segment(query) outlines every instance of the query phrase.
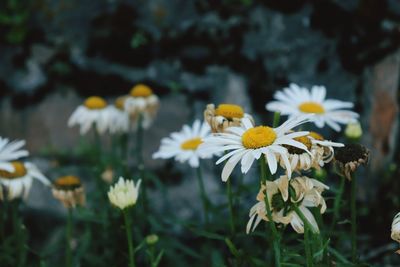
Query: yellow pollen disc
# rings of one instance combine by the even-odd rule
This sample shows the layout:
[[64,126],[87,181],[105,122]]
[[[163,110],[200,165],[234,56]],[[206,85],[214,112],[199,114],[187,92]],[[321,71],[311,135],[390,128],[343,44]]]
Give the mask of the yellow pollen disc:
[[131,89],[130,94],[131,96],[136,97],[148,97],[152,95],[153,93],[152,89],[148,86],[143,84],[138,84]]
[[268,146],[272,144],[276,139],[277,136],[275,132],[272,128],[265,126],[259,126],[257,127],[251,128],[246,131],[242,136],[242,142],[244,147],[248,149],[255,149]]
[[79,187],[81,184],[81,182],[79,178],[75,176],[69,175],[67,176],[63,176],[58,178],[54,183],[56,186],[61,188],[66,187]]
[[15,178],[19,178],[24,176],[27,174],[27,170],[25,166],[22,162],[18,161],[11,162],[14,168],[14,170],[13,172],[9,172],[5,170],[0,170],[0,177],[5,178],[11,179]]
[[85,100],[84,105],[85,106],[89,109],[94,109],[92,110],[98,109],[102,109],[106,107],[107,106],[107,102],[102,98],[97,96],[91,96]]
[[298,106],[299,110],[305,113],[312,113],[321,114],[325,112],[325,111],[324,107],[320,104],[315,102],[304,102]]
[[125,97],[121,96],[122,97],[119,97],[116,99],[114,104],[116,108],[121,109],[119,110],[124,110]]
[[198,147],[203,141],[202,142],[201,138],[195,138],[187,140],[181,144],[181,148],[184,150],[196,150]]
[[222,116],[229,119],[238,118],[243,118],[244,114],[243,108],[237,105],[229,104],[220,104],[215,111],[215,114],[219,116]]
[[300,136],[302,137],[298,137],[294,138],[294,140],[299,142],[303,144],[307,147],[308,150],[310,150],[312,145],[311,140],[306,136]]
[[323,136],[318,133],[312,131],[309,133],[309,137],[310,136],[317,140],[322,141],[324,140]]

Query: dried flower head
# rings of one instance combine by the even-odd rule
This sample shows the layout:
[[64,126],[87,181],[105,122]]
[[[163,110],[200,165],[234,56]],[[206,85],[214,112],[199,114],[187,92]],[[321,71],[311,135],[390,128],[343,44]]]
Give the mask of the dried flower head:
[[79,178],[75,176],[67,175],[69,176],[64,176],[60,177],[54,181],[53,186],[52,192],[53,196],[61,202],[65,208],[74,208],[78,205],[82,206],[85,205],[85,192],[83,187]]
[[228,127],[240,127],[242,124],[242,118],[248,118],[254,126],[254,121],[251,115],[245,113],[242,107],[238,105],[228,104],[220,104],[216,109],[214,104],[208,104],[204,113],[204,118],[211,127],[211,131],[215,133],[218,132],[220,133],[225,131]]
[[358,144],[346,144],[345,146],[340,148],[336,149],[334,160],[337,165],[342,173],[347,179],[351,180],[351,174],[356,171],[356,170],[360,165],[364,164],[364,165],[368,163],[370,152],[367,148],[362,145]]

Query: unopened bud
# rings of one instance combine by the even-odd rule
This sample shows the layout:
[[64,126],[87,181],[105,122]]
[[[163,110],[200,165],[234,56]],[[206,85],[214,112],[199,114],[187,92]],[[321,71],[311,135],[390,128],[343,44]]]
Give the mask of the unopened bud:
[[146,243],[149,245],[153,245],[157,243],[159,239],[159,237],[157,235],[153,234],[149,235],[146,238]]
[[359,139],[362,135],[362,130],[361,126],[359,122],[354,122],[356,123],[349,123],[346,128],[345,131],[345,136],[349,139],[355,140]]

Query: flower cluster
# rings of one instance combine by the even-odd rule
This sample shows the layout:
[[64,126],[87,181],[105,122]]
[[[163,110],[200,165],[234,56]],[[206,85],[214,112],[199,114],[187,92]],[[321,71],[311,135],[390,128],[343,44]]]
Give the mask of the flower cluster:
[[[222,181],[226,182],[232,174],[236,166],[240,163],[240,171],[246,175],[252,167],[254,162],[260,162],[268,166],[269,173],[273,175],[281,171],[286,173],[275,180],[262,182],[260,191],[257,196],[257,202],[250,210],[250,219],[247,226],[248,233],[254,230],[261,220],[268,221],[267,206],[271,208],[272,219],[274,223],[290,224],[297,233],[304,233],[304,223],[308,223],[314,232],[318,232],[319,228],[314,217],[308,208],[313,207],[318,207],[321,214],[327,209],[322,193],[329,187],[315,179],[302,174],[312,169],[318,170],[334,159],[335,149],[344,147],[344,144],[327,140],[319,133],[295,129],[311,122],[321,129],[326,124],[337,131],[341,130],[339,124],[355,123],[358,116],[355,112],[343,109],[352,107],[353,103],[330,99],[326,99],[326,89],[322,86],[313,86],[310,90],[291,83],[289,88],[285,88],[275,94],[276,101],[266,104],[268,110],[278,112],[282,115],[289,115],[288,119],[280,125],[257,125],[251,115],[245,112],[243,107],[233,104],[208,104],[204,112],[204,124],[196,120],[192,127],[185,125],[180,132],[173,132],[169,138],[162,139],[159,151],[153,154],[153,158],[173,158],[180,162],[188,162],[191,167],[198,168],[200,159],[210,158],[215,155],[219,156],[216,164],[224,164],[221,175]],[[292,178],[294,171],[297,175]]]
[[159,106],[159,102],[158,98],[148,86],[142,84],[138,84],[132,88],[129,95],[118,97],[113,104],[108,104],[106,100],[98,96],[92,96],[86,99],[83,104],[77,107],[70,117],[68,122],[68,126],[71,127],[78,125],[80,128],[80,134],[83,135],[93,128],[100,134],[107,132],[111,134],[126,133],[131,129],[135,130],[136,128],[132,126],[138,123],[138,119],[140,118],[141,127],[148,128],[151,124],[157,112]]

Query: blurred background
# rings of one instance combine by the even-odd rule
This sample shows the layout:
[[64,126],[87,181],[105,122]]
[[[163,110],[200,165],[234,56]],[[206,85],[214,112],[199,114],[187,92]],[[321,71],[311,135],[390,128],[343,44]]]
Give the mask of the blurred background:
[[[400,179],[398,139],[398,122],[400,59],[400,2],[396,0],[264,0],[137,0],[133,1],[105,0],[88,1],[68,0],[2,0],[0,5],[0,136],[16,139],[26,139],[28,148],[50,179],[58,176],[51,171],[62,159],[69,163],[66,168],[76,168],[77,162],[69,161],[68,155],[81,140],[77,129],[68,129],[66,123],[73,110],[88,96],[97,95],[111,99],[127,93],[134,84],[144,83],[152,87],[161,100],[160,112],[155,122],[145,135],[146,165],[166,177],[165,183],[171,183],[169,198],[178,204],[177,212],[183,217],[190,217],[201,204],[190,203],[191,191],[190,170],[164,162],[151,160],[151,154],[158,149],[160,139],[196,118],[201,118],[206,103],[233,103],[245,106],[246,112],[254,114],[258,123],[271,121],[271,115],[267,115],[264,104],[271,100],[274,92],[293,82],[308,87],[312,85],[326,85],[329,97],[354,102],[364,131],[362,143],[371,149],[372,157],[368,169],[360,174],[360,230],[370,250],[363,254],[370,262],[400,263],[393,254],[395,246],[390,239],[390,226],[392,218],[400,209]],[[26,212],[28,221],[34,228],[32,242],[45,242],[52,237],[41,224],[53,226],[62,222],[63,211],[44,188],[32,191]],[[205,186],[215,193],[221,185],[219,180],[209,174]],[[339,135],[328,130],[325,137],[335,140]],[[48,214],[43,222],[36,218],[44,213]]]

